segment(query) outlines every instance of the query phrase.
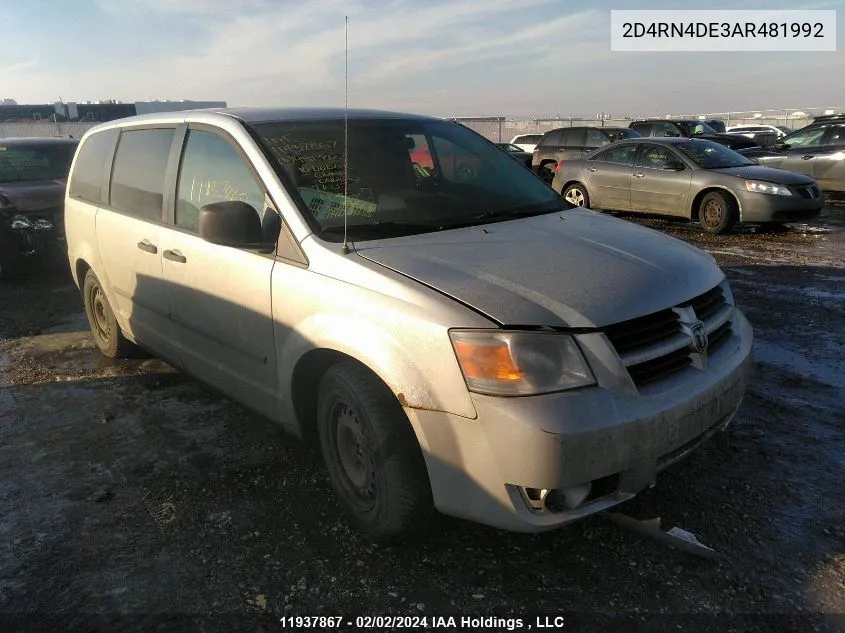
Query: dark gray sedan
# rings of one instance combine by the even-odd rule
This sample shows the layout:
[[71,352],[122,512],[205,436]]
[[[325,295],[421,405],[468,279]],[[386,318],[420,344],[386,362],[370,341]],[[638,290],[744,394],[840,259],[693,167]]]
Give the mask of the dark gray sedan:
[[676,216],[699,220],[703,228],[714,233],[728,232],[735,223],[779,223],[808,220],[818,216],[824,204],[822,192],[814,180],[807,175],[761,166],[727,147],[708,140],[680,138],[644,138],[623,140],[574,160],[560,161],[552,185],[572,205],[602,209]]

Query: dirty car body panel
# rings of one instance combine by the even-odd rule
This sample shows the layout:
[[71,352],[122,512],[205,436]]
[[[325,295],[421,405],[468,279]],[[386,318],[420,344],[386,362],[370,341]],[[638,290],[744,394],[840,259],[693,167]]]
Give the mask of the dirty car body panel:
[[[320,385],[307,381],[317,362],[355,361],[378,377],[399,413],[391,423],[409,428],[421,450],[433,504],[444,513],[516,531],[542,531],[621,502],[654,481],[656,473],[728,423],[742,399],[750,368],[751,327],[735,304],[726,278],[709,255],[665,235],[587,210],[570,208],[557,194],[487,140],[455,123],[418,116],[366,111],[349,112],[349,198],[337,178],[344,111],[236,109],[151,115],[95,127],[89,134],[132,127],[176,126],[162,196],[144,253],[161,261],[162,279],[144,279],[127,268],[123,293],[132,296],[157,285],[164,289],[166,327],[160,330],[167,359],[282,424],[295,435],[309,435],[313,424],[306,404]],[[224,137],[250,171],[239,180],[230,174],[221,195],[247,199],[264,217],[282,221],[272,249],[225,246],[204,241],[178,219],[186,199],[182,175],[195,129]],[[89,268],[101,278],[110,303],[120,303],[114,283],[119,263],[103,261],[95,227],[109,210],[108,195],[82,201],[68,197],[67,227],[71,270],[80,285]],[[439,157],[457,151],[474,155],[476,171],[459,175],[439,170]],[[116,315],[125,334],[143,346],[144,332],[132,328],[136,308],[131,302]],[[423,143],[432,150],[432,170],[414,170],[410,154]],[[511,375],[488,374],[490,363],[514,363]],[[542,348],[559,348],[561,363]],[[195,359],[208,358],[198,370]]]

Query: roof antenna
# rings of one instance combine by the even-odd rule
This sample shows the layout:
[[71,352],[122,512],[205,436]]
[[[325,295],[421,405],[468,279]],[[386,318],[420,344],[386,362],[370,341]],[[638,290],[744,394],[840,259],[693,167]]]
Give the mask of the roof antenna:
[[345,95],[344,118],[344,232],[342,249],[342,253],[346,256],[350,251],[347,240],[347,222],[348,200],[348,16],[345,16]]

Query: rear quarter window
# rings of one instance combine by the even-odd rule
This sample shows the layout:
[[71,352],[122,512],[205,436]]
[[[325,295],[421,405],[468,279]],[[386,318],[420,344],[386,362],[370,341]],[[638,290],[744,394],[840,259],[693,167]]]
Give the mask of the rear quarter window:
[[84,200],[98,204],[102,203],[103,185],[106,164],[109,159],[118,133],[116,129],[91,134],[80,146],[69,184],[69,197]]

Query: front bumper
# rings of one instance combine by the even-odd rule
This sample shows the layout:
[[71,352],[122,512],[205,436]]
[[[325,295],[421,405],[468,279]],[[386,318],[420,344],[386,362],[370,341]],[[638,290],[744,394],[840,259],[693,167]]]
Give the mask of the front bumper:
[[[600,379],[597,387],[536,397],[504,398],[472,395],[479,416],[473,420],[442,412],[405,408],[425,454],[436,507],[443,513],[514,531],[529,532],[548,530],[627,500],[655,481],[658,472],[694,449],[716,431],[727,426],[742,401],[751,368],[752,330],[744,316],[736,309],[733,319],[734,341],[729,352],[698,376],[659,394],[644,395],[611,388]],[[562,505],[564,491],[582,490],[589,485],[589,495],[572,508]],[[550,494],[558,495],[552,504]]]
[[810,220],[815,218],[820,214],[824,204],[824,194],[816,187],[818,194],[811,197],[803,197],[807,192],[805,187],[798,188],[790,185],[793,195],[787,196],[748,192],[740,195],[741,221],[749,223],[764,222],[797,222]]

